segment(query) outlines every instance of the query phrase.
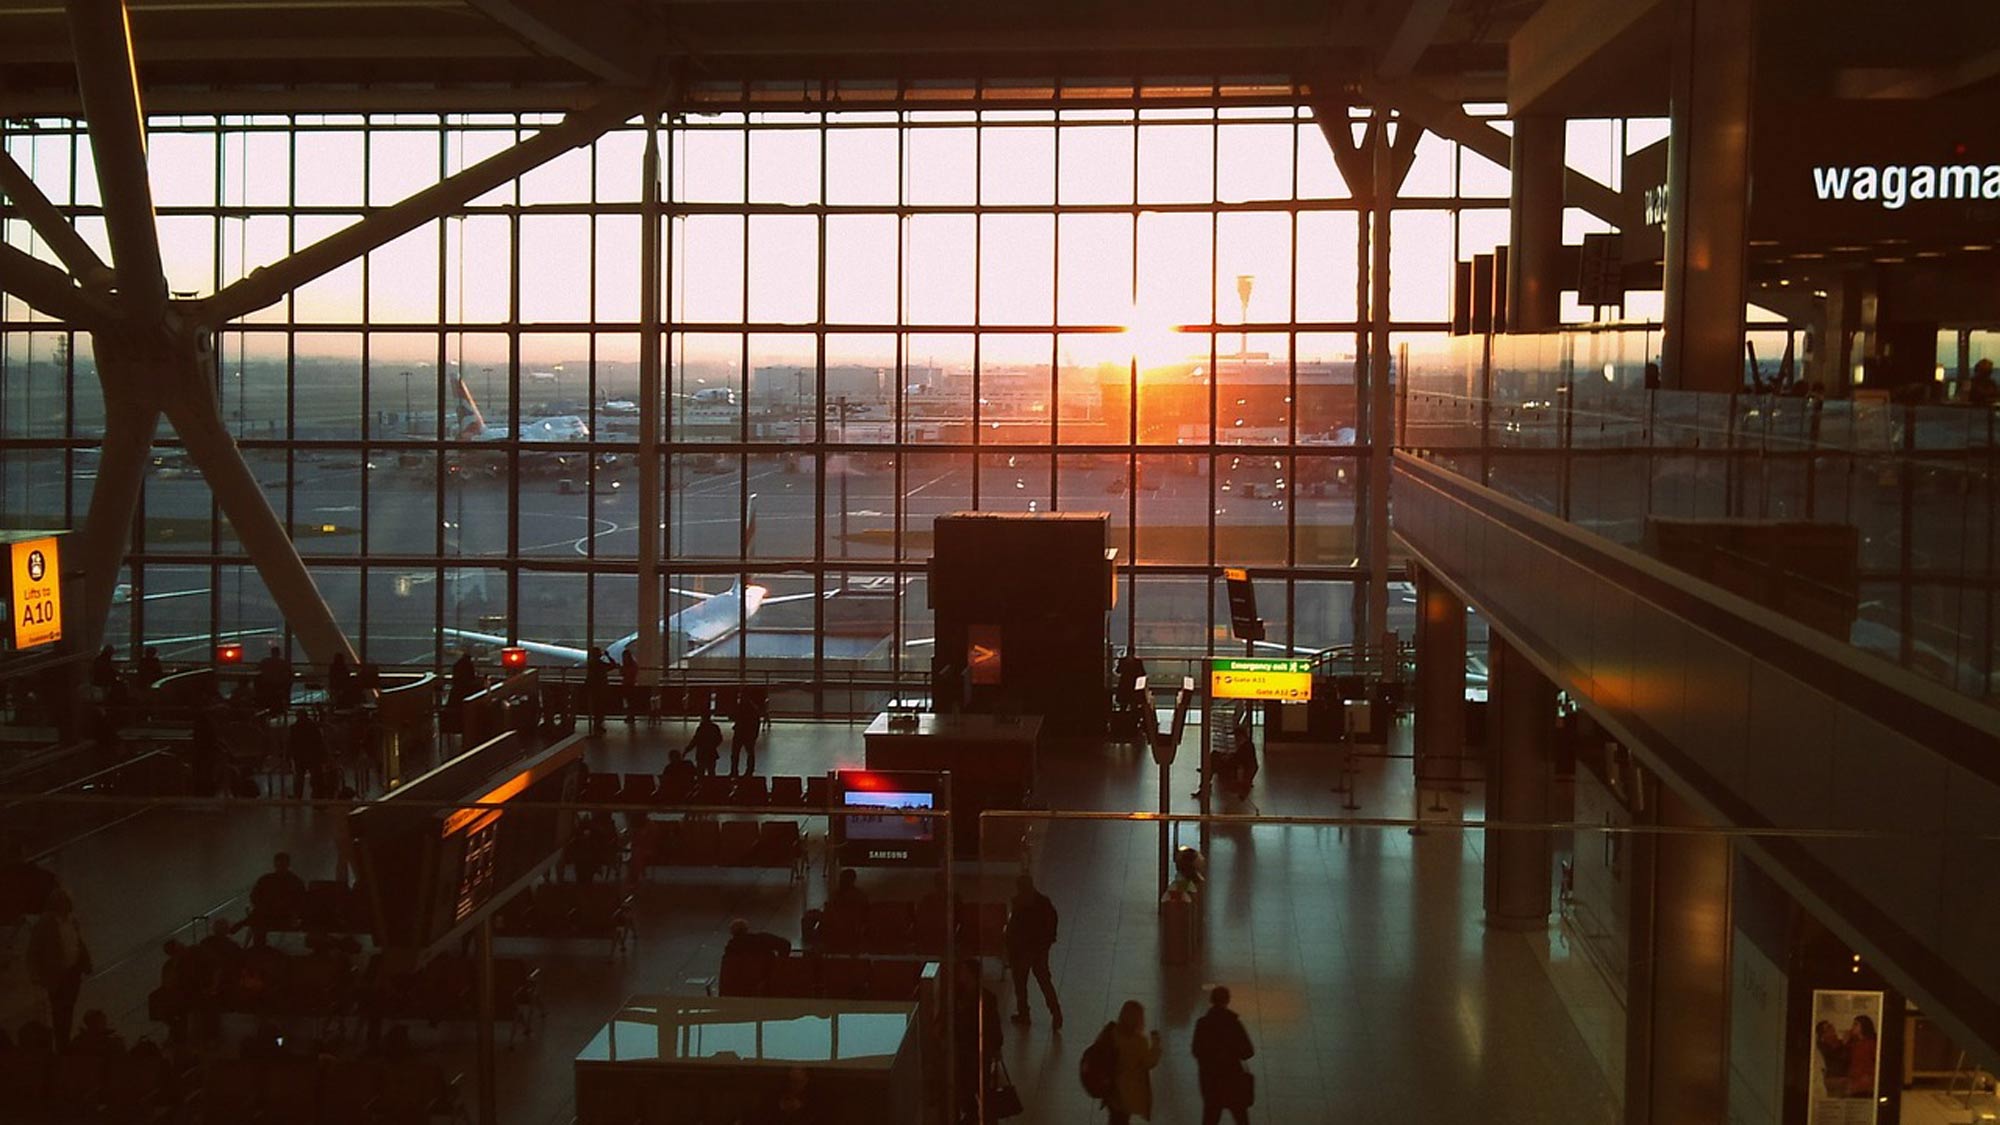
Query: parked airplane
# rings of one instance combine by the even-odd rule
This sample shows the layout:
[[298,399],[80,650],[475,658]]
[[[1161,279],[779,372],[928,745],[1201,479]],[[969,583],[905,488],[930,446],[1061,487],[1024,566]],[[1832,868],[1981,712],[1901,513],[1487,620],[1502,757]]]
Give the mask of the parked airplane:
[[208,595],[211,589],[207,587],[147,593],[135,598],[133,584],[120,582],[115,585],[111,604],[115,606],[131,604],[135,600],[149,602],[186,597]]
[[[486,421],[462,375],[454,378],[457,401],[457,429],[451,436],[454,440],[487,441],[507,440],[513,435],[504,427],[493,426]],[[582,442],[590,440],[591,433],[583,418],[577,415],[556,415],[526,422],[521,426],[520,440],[524,442]]]
[[[666,639],[663,661],[668,668],[699,655],[734,635],[766,606],[832,596],[839,591],[772,596],[764,585],[753,583],[745,584],[740,577],[719,594],[673,588],[670,592],[693,602],[665,618],[662,624]],[[456,640],[498,647],[517,646],[541,658],[580,666],[588,661],[588,648],[525,639],[511,640],[500,635],[444,627],[442,633]],[[607,656],[615,663],[621,661],[625,651],[639,641],[636,630],[604,646]],[[754,543],[756,528],[756,495],[749,497],[746,543]]]

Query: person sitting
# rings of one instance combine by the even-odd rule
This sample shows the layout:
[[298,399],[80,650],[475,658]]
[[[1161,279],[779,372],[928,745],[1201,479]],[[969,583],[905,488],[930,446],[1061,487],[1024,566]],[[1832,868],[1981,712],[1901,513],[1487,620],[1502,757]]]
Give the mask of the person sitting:
[[731,923],[729,928],[731,936],[724,949],[724,956],[743,955],[762,955],[774,957],[788,956],[793,946],[790,941],[778,935],[763,931],[753,931],[748,921],[737,917]]
[[254,945],[263,945],[265,933],[273,929],[288,929],[296,925],[307,895],[307,885],[292,869],[289,853],[280,852],[273,855],[273,869],[260,877],[253,886],[250,896],[251,909],[248,921]]
[[668,793],[677,795],[679,800],[685,800],[686,795],[690,793],[698,775],[696,768],[683,752],[678,750],[669,751],[667,763],[662,772],[662,790]]
[[149,689],[165,676],[164,666],[156,647],[148,646],[143,649],[142,654],[136,665],[138,684],[142,689]]
[[859,888],[857,872],[850,867],[841,871],[836,889],[829,897],[826,904],[827,913],[844,912],[865,913],[869,901],[866,893]]
[[90,1009],[82,1015],[82,1029],[71,1041],[68,1048],[70,1052],[109,1058],[119,1056],[125,1052],[125,1045],[121,1037],[110,1029],[106,1013],[100,1009]]

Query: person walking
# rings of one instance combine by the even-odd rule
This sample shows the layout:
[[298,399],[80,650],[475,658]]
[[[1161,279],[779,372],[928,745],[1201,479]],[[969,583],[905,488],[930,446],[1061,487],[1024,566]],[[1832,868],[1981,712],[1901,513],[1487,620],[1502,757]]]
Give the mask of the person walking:
[[629,726],[635,723],[641,699],[639,680],[640,667],[632,646],[628,645],[623,651],[619,664],[620,685],[625,707],[625,723]]
[[43,910],[29,933],[28,963],[33,980],[47,995],[53,1036],[59,1050],[68,1043],[81,984],[93,971],[90,955],[82,936],[72,901],[66,890],[58,887],[49,894]]
[[584,690],[592,721],[592,734],[600,736],[606,733],[606,721],[610,676],[615,666],[601,647],[592,647],[586,666]]
[[1052,1029],[1060,1030],[1063,1025],[1061,1005],[1052,981],[1049,962],[1050,949],[1057,939],[1059,916],[1051,900],[1036,888],[1031,875],[1023,871],[1018,877],[1004,933],[1006,956],[1013,985],[1015,1004],[1014,1023],[1025,1025],[1031,1022],[1027,989],[1028,978],[1032,973],[1051,1018]]
[[1199,1086],[1203,1105],[1201,1125],[1218,1125],[1225,1110],[1229,1112],[1235,1125],[1247,1125],[1247,1111],[1254,1100],[1254,1079],[1242,1064],[1256,1053],[1239,1017],[1228,1007],[1232,995],[1227,987],[1217,986],[1210,991],[1210,1010],[1197,1020],[1190,1050],[1197,1063]]
[[731,755],[732,759],[731,776],[735,776],[739,769],[739,762],[747,758],[741,772],[746,775],[755,774],[756,745],[764,720],[763,710],[753,691],[743,688],[738,691],[732,713]]
[[326,782],[327,749],[323,732],[317,720],[309,710],[301,713],[292,726],[288,738],[288,748],[293,774],[293,799],[305,800],[309,784],[313,797],[323,799],[330,796]]
[[716,775],[722,741],[722,731],[710,712],[705,710],[687,748],[687,753],[695,760],[697,774],[704,777]]
[[1122,1006],[1113,1029],[1116,1060],[1111,1096],[1106,1101],[1110,1125],[1128,1125],[1134,1117],[1150,1121],[1152,1109],[1151,1071],[1160,1061],[1162,1050],[1160,1031],[1146,1029],[1144,1008],[1137,1000],[1128,1000]]

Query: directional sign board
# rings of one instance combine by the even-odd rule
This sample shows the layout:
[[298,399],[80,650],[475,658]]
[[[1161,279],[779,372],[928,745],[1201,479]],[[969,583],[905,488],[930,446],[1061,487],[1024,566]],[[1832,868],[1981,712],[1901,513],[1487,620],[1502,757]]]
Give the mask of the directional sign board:
[[31,649],[61,640],[63,619],[59,569],[59,539],[50,536],[16,541],[9,544],[11,556],[9,608],[12,646],[15,650]]
[[1210,696],[1217,699],[1246,699],[1292,701],[1308,701],[1311,697],[1311,662],[1305,659],[1268,659],[1219,658],[1210,660]]

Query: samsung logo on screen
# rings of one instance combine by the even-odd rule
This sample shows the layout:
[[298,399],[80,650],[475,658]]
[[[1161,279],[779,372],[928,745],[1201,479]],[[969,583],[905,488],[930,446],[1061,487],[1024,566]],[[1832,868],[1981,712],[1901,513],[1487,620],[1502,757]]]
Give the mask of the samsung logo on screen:
[[910,858],[909,852],[905,850],[890,850],[872,849],[867,854],[867,859],[872,860],[906,860]]
[[1937,200],[2000,200],[2000,164],[1984,165],[1960,164],[1952,165],[1915,165],[1814,167],[1811,175],[1818,200],[1876,202],[1886,209],[1897,210],[1914,201]]

